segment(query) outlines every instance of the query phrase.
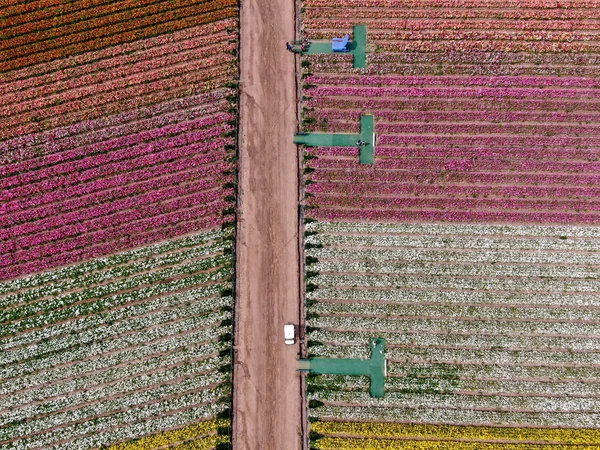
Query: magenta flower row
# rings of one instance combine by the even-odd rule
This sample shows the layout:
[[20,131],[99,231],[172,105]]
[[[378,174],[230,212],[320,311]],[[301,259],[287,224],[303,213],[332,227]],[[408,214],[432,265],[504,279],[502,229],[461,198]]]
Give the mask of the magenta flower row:
[[[226,109],[227,105],[224,99],[229,90],[223,89],[199,95],[186,97],[156,104],[145,107],[91,120],[87,120],[43,132],[16,137],[6,141],[0,142],[0,176],[13,172],[18,172],[26,169],[36,159],[42,167],[46,162],[46,157],[53,153],[58,153],[49,158],[59,158],[55,160],[48,160],[49,163],[65,159],[60,156],[65,152],[75,147],[85,146],[98,142],[172,124],[188,121],[209,115]],[[43,157],[37,156],[36,150],[41,147],[43,151]]]
[[226,206],[226,202],[221,201],[184,210],[171,212],[144,218],[115,228],[109,227],[91,234],[80,234],[70,239],[28,249],[13,253],[0,253],[0,279],[11,278],[26,273],[48,270],[54,267],[85,259],[99,257],[125,249],[148,244],[160,240],[166,239],[201,230],[218,227],[222,223],[221,212]]

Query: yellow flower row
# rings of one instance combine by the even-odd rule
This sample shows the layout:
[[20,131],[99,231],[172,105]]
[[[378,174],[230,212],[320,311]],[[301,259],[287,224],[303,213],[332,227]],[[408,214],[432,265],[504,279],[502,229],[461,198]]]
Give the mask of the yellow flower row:
[[364,422],[329,422],[311,422],[311,430],[325,435],[338,434],[348,434],[358,436],[387,438],[388,437],[398,437],[424,439],[431,438],[451,440],[455,439],[492,441],[497,440],[518,442],[523,441],[530,441],[567,444],[600,444],[600,430],[594,429],[564,429],[496,427],[413,424]]
[[[219,427],[229,426],[229,421],[225,419],[214,419],[216,420],[204,421],[184,427],[148,436],[132,441],[117,444],[110,447],[109,450],[149,450],[169,446],[169,448],[180,448],[183,450],[202,450],[214,447],[223,438],[215,435],[209,436],[205,435],[215,431]],[[174,444],[190,440],[194,440],[191,442],[177,445],[176,447],[170,447]],[[204,441],[213,443],[209,445],[201,443]],[[186,447],[187,444],[197,446]],[[196,440],[193,438],[201,438]]]
[[[540,444],[514,443],[508,444],[496,442],[492,443],[449,441],[411,441],[387,439],[374,439],[364,438],[360,439],[352,438],[337,438],[328,437],[317,440],[313,445],[314,448],[322,450],[334,449],[337,450],[551,450],[573,450],[574,446],[560,444],[551,446]],[[578,450],[599,450],[597,445],[586,445],[574,447]]]
[[212,435],[196,440],[187,442],[173,446],[169,446],[167,450],[208,450],[213,449],[220,443],[224,443],[229,442],[229,438],[225,436]]

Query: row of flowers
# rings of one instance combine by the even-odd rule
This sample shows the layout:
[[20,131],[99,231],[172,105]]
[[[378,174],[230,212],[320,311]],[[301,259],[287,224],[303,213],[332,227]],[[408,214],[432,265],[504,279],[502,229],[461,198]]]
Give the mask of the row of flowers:
[[[53,446],[67,449],[96,447],[155,433],[157,429],[169,429],[212,417],[227,407],[230,391],[228,370],[220,370],[230,365],[228,337],[230,332],[232,297],[225,293],[231,286],[232,261],[230,256],[221,256],[230,237],[231,230],[202,233],[113,256],[2,284],[2,303],[9,307],[1,319],[3,356],[0,360],[2,411],[1,443],[21,450]],[[226,442],[225,437],[214,435],[209,442]]]
[[227,71],[222,65],[233,64],[232,56],[227,54],[235,48],[235,44],[227,42],[228,34],[222,33],[214,37],[181,42],[171,45],[152,48],[153,52],[148,51],[111,59],[112,67],[103,68],[106,64],[93,63],[89,65],[86,72],[68,79],[59,81],[49,80],[43,84],[36,78],[27,79],[32,86],[22,86],[19,91],[12,93],[3,93],[4,104],[0,110],[0,115],[13,114],[21,114],[27,111],[47,107],[59,103],[70,102],[131,86],[146,83],[169,76],[174,73],[187,71],[187,64],[199,65],[198,58],[202,59],[203,69],[211,68],[207,75],[216,76]]
[[[0,51],[0,58],[3,62],[4,70],[12,70],[57,58],[64,58],[71,55],[150,37],[205,23],[213,22],[227,18],[235,17],[237,0],[213,0],[185,7],[169,9],[159,14],[152,14],[129,20],[119,21],[118,17],[108,16],[100,34],[97,29],[83,29],[79,32],[72,32],[67,35],[45,38],[32,33],[28,39],[25,35],[25,42],[19,43],[17,37],[7,41],[9,46],[13,41],[20,46]],[[84,21],[83,24],[94,22],[94,18],[90,21]],[[140,11],[146,11],[154,5],[150,6]],[[100,17],[96,22],[104,20]],[[172,5],[168,2],[167,7]]]
[[[594,412],[578,413],[531,412],[521,411],[470,409],[460,409],[437,406],[433,407],[380,407],[355,404],[343,406],[332,404],[309,410],[309,417],[321,420],[338,420],[387,421],[431,424],[473,425],[474,424],[487,425],[491,424],[506,425],[516,424],[520,427],[592,428],[598,429],[600,421],[600,415]],[[482,448],[476,446],[472,448]]]
[[596,444],[600,442],[600,431],[591,429],[570,429],[483,427],[415,424],[390,423],[319,421],[311,423],[311,430],[320,434],[333,435],[341,434],[379,438],[399,437],[411,439],[446,439],[451,440],[458,439],[462,441],[474,440],[479,441],[501,441],[505,443],[512,441],[518,442],[527,441],[536,441],[540,443],[563,444]]
[[82,122],[44,132],[27,135],[4,141],[0,145],[4,159],[0,171],[3,178],[19,172],[25,172],[67,161],[84,157],[91,154],[103,152],[106,143],[128,136],[147,133],[154,129],[167,129],[179,123],[185,123],[223,112],[227,107],[225,96],[231,92],[226,89],[220,89],[205,94],[169,101],[107,117]]
[[[124,252],[113,254],[102,258],[94,259],[75,265],[57,269],[47,272],[7,281],[0,283],[0,307],[5,308],[15,304],[28,303],[45,296],[52,295],[62,291],[69,290],[80,283],[84,284],[104,281],[103,273],[111,277],[116,273],[123,273],[129,269],[133,271],[143,271],[155,264],[159,266],[163,265],[163,261],[170,260],[173,254],[176,258],[178,250],[189,251],[189,247],[196,247],[201,251],[207,249],[210,255],[214,248],[220,248],[222,240],[229,236],[228,232],[220,230],[213,230],[155,244]],[[154,259],[146,259],[153,255]],[[120,265],[127,265],[121,269]]]
[[109,450],[151,450],[186,441],[185,450],[207,450],[211,449],[218,444],[229,441],[213,434],[220,427],[226,427],[230,426],[230,422],[225,419],[214,419],[193,424],[185,427],[163,432],[142,438],[137,440],[114,445],[109,448]]
[[369,63],[367,67],[362,69],[353,69],[351,57],[332,54],[317,54],[306,57],[311,64],[311,70],[316,73],[330,73],[384,75],[390,74],[412,76],[434,75],[523,76],[596,77],[596,72],[594,68],[598,60],[598,55],[591,53],[582,54],[572,53],[519,53],[472,50],[468,52],[450,51],[422,53],[409,52],[397,53],[373,53],[368,55]]
[[[229,29],[237,26],[237,21],[234,17],[224,19],[179,30],[174,30],[170,33],[113,46],[72,56],[66,59],[57,59],[5,73],[0,83],[0,95],[38,86],[50,84],[54,81],[61,83],[71,78],[76,78],[109,69],[115,66],[114,61],[121,62],[130,62],[143,61],[146,55],[153,54],[155,48],[177,48],[178,42],[194,41],[200,36],[211,36],[212,42],[221,41],[224,33],[231,36]],[[22,9],[27,4],[21,4]],[[127,59],[130,54],[131,59]]]
[[[539,8],[539,12],[561,14],[570,13],[572,8],[595,8],[600,6],[599,0],[561,0],[559,4],[552,0],[434,0],[419,0],[419,4],[421,8],[427,8],[428,12],[435,13],[439,11],[444,12],[444,8],[458,8],[465,13],[481,10],[489,14],[495,11],[484,11],[493,8],[502,8],[504,12],[508,13],[513,12],[518,12],[522,9],[526,11]],[[371,7],[392,8],[396,7],[410,9],[415,7],[414,0],[344,0],[342,6],[347,7],[367,8]],[[332,8],[331,0],[305,0],[306,7],[310,8],[327,7]],[[343,11],[345,8],[338,8]]]
[[[205,283],[213,279],[217,280],[228,275],[228,268],[212,273],[197,273],[213,267],[221,266],[227,258],[220,256],[208,256],[191,262],[183,261],[150,273],[131,274],[120,279],[116,278],[114,282],[72,291],[68,290],[64,293],[57,293],[52,297],[29,303],[21,304],[3,312],[2,335],[8,335],[30,328],[37,328],[40,323],[47,325],[70,317],[94,313],[105,309],[110,305],[117,305],[122,303],[133,296],[142,298],[150,296],[152,291],[154,295],[167,293],[178,286],[187,287],[192,283],[192,279],[181,278],[174,282],[156,285],[157,281],[185,275],[196,279],[200,278]],[[129,295],[125,295],[118,293],[124,289],[133,289],[139,287]],[[88,301],[95,298],[102,298],[94,303]],[[51,314],[45,317],[40,317],[39,313]],[[9,323],[5,321],[16,321]]]
[[[132,109],[154,103],[171,99],[177,97],[204,92],[221,87],[234,76],[235,71],[231,66],[224,64],[228,58],[227,55],[217,55],[209,60],[219,64],[215,78],[210,77],[211,73],[216,71],[210,67],[204,70],[198,70],[197,64],[189,64],[185,70],[177,70],[171,74],[146,83],[140,83],[92,96],[88,96],[78,100],[64,102],[58,98],[53,105],[37,110],[36,109],[19,114],[11,114],[5,121],[7,125],[6,130],[1,137],[6,139],[23,134],[39,131],[42,126],[46,129],[57,127],[78,121],[92,119],[104,115],[115,114],[126,109]],[[58,114],[63,120],[55,119]]]

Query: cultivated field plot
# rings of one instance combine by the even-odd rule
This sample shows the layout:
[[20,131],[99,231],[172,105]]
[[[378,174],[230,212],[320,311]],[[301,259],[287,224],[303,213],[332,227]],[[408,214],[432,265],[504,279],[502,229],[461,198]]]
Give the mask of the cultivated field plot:
[[511,1],[394,1],[348,0],[338,3],[327,0],[306,0],[303,23],[309,38],[326,38],[347,33],[356,22],[368,25],[368,68],[352,70],[351,57],[340,55],[308,55],[304,78],[305,129],[335,132],[357,132],[360,114],[374,114],[377,138],[374,166],[359,165],[356,148],[307,148],[310,185],[307,216],[321,220],[440,222],[569,223],[600,224],[599,179],[600,159],[600,82],[597,75],[600,62],[600,1]]
[[77,0],[69,2],[58,0],[4,1],[0,7],[0,20],[3,26],[0,47],[0,72],[19,68],[37,63],[70,56],[166,33],[170,33],[196,25],[215,22],[221,19],[236,16],[237,0],[156,0],[141,2],[134,0]]
[[8,73],[0,84],[2,126],[0,132],[0,160],[3,164],[0,168],[0,280],[108,254],[199,230],[214,228],[231,219],[233,192],[235,105],[234,90],[225,86],[237,75],[237,60],[231,53],[236,45],[236,19],[229,19],[140,42],[111,48]]
[[86,449],[99,447],[185,426],[184,430],[172,431],[136,444],[116,446],[116,450],[157,448],[166,443],[201,439],[197,445],[183,448],[211,448],[224,437],[214,434],[218,427],[228,425],[222,420],[188,426],[199,421],[213,419],[230,407],[230,358],[232,286],[231,232],[211,231],[185,237],[0,284],[0,418],[0,449]]
[[[478,225],[338,223],[318,222],[307,224],[307,324],[309,352],[315,356],[368,358],[370,337],[386,338],[389,369],[384,399],[372,399],[368,392],[368,380],[360,377],[317,376],[309,382],[310,398],[324,404],[309,411],[311,417],[327,420],[367,420],[425,424],[581,428],[600,428],[600,227]],[[388,448],[331,446],[321,448]]]

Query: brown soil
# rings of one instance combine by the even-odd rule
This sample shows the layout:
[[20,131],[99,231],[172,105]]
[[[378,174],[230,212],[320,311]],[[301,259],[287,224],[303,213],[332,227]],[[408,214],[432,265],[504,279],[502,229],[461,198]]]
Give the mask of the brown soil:
[[297,150],[292,139],[296,126],[296,93],[294,57],[285,49],[285,42],[294,39],[294,1],[247,0],[242,2],[240,13],[241,31],[240,67],[241,71],[240,101],[239,210],[237,244],[237,261],[234,352],[234,390],[233,447],[238,450],[293,450],[301,448],[301,389],[300,376],[296,369],[299,345],[284,345],[283,327],[288,321],[298,324],[300,303],[299,286],[298,205],[298,163]]

